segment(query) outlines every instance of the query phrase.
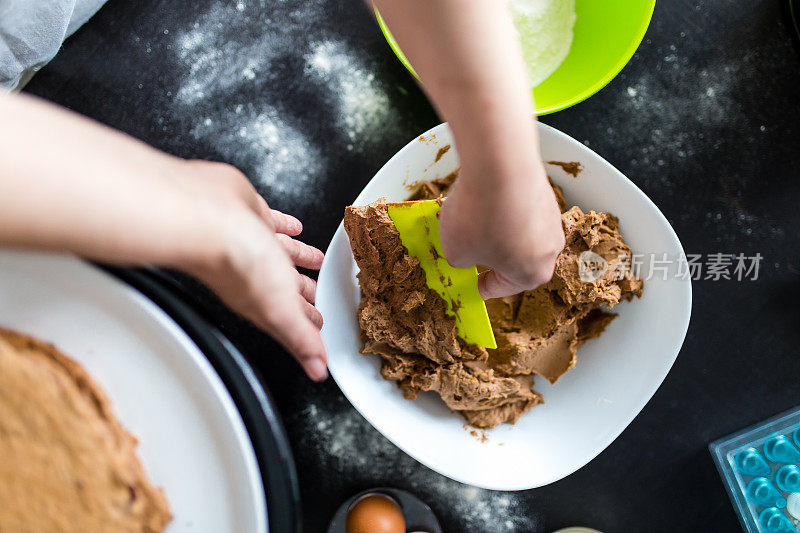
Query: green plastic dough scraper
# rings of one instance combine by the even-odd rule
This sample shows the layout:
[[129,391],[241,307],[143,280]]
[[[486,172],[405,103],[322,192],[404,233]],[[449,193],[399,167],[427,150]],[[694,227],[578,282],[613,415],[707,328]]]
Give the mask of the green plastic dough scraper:
[[424,200],[422,201],[388,203],[388,213],[399,233],[403,244],[410,254],[419,260],[426,276],[427,285],[441,296],[447,304],[447,313],[455,317],[457,334],[468,343],[487,348],[497,348],[485,303],[478,291],[478,272],[475,266],[467,268],[455,268],[449,265],[443,253],[439,232],[438,213],[442,205],[438,200]]

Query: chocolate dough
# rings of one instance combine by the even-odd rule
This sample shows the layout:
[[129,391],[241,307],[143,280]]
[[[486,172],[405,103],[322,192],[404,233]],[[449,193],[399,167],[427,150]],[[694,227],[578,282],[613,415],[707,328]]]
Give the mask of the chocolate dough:
[[[585,214],[578,206],[567,210],[561,189],[553,185],[561,211],[567,246],[558,258],[553,278],[544,286],[514,296],[486,301],[498,346],[497,350],[488,350],[466,343],[456,335],[455,319],[447,314],[445,301],[426,285],[424,272],[416,259],[408,255],[388,214],[384,198],[365,206],[346,208],[344,223],[359,270],[358,278],[362,293],[358,314],[365,354],[378,354],[382,359],[381,375],[386,379],[397,382],[407,398],[415,399],[420,391],[435,391],[450,409],[458,412],[476,427],[491,428],[504,422],[512,423],[543,399],[532,389],[534,374],[554,382],[576,364],[578,346],[601,333],[615,315],[602,310],[642,294],[642,282],[630,272],[630,250],[618,232],[618,220],[613,215],[591,211]],[[443,178],[423,183],[410,199],[432,199],[444,195],[456,179],[455,173]],[[578,258],[585,252],[593,252],[606,260],[607,268],[591,281],[582,281]]]
[[122,427],[113,414],[108,398],[80,365],[51,346],[24,335],[0,328],[0,531],[107,532],[155,533],[163,531],[171,519],[168,504],[161,490],[151,485],[136,455],[136,439]]
[[426,286],[425,274],[417,259],[409,255],[402,244],[399,234],[389,216],[385,198],[366,206],[346,208],[344,223],[359,270],[358,279],[363,295],[357,312],[363,339],[375,345],[385,344],[403,353],[420,354],[437,363],[453,363],[464,360],[486,359],[488,354],[484,348],[468,345],[456,335],[455,318],[446,313],[446,302],[434,291]]

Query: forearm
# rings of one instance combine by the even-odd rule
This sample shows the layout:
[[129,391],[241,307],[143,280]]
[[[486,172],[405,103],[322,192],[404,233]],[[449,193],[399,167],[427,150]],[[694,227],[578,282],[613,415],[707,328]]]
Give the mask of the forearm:
[[325,379],[326,352],[319,331],[323,319],[314,306],[315,281],[299,274],[295,267],[320,269],[323,253],[294,239],[303,228],[298,220],[270,208],[241,172],[229,165],[204,161],[186,161],[160,152],[134,139],[69,112],[26,96],[0,96],[0,245],[70,252],[92,259],[121,264],[167,266],[185,271],[208,285],[230,307],[276,338],[295,356],[312,379]]
[[375,0],[376,4],[420,77],[424,88],[442,117],[450,123],[463,164],[478,167],[470,176],[477,176],[484,170],[503,177],[501,183],[489,181],[470,185],[478,188],[487,186],[514,189],[526,180],[531,181],[534,170],[539,180],[543,176],[528,81],[516,32],[506,2],[495,0]]
[[172,266],[192,260],[198,254],[196,214],[181,209],[181,200],[171,193],[156,194],[155,181],[167,176],[182,163],[179,159],[166,155],[132,138],[60,108],[29,97],[8,95],[0,98],[0,245],[71,252],[96,260],[138,264],[151,263]]

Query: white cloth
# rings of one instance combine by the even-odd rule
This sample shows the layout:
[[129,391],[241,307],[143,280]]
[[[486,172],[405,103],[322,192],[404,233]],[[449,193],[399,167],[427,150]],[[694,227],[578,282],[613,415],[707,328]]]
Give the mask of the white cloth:
[[20,87],[29,80],[32,75],[54,57],[65,38],[69,36],[91,17],[107,0],[0,0],[0,86],[12,89]]

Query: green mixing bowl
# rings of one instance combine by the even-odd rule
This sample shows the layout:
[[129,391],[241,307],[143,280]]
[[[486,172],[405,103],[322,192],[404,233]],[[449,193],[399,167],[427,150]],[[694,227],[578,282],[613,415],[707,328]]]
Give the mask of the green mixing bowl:
[[[555,72],[533,89],[535,111],[539,116],[564,109],[582,101],[598,91],[614,78],[631,58],[645,34],[654,10],[655,0],[575,0],[576,19],[572,46],[566,58]],[[376,11],[377,20],[386,39],[397,56],[413,75],[417,76],[410,63],[401,50],[379,13]]]

